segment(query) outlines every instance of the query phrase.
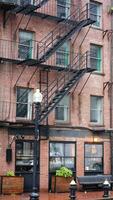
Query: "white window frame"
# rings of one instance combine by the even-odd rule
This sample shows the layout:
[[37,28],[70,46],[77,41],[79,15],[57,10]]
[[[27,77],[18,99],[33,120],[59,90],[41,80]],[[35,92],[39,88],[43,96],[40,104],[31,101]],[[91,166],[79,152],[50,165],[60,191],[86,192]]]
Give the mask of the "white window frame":
[[102,4],[96,1],[90,1],[91,6],[96,6],[97,8],[97,13],[95,13],[91,11],[90,12],[91,15],[94,20],[95,20],[95,16],[97,20],[92,26],[94,27],[101,28],[102,28]]
[[[95,64],[97,64],[95,69],[97,73],[98,72],[101,73],[102,71],[102,46],[96,44],[92,44],[91,42],[90,47],[90,64],[92,68],[92,63],[91,59],[93,59],[97,61],[97,63]],[[93,46],[97,48],[98,51],[99,49],[100,53],[100,57],[98,56],[93,55],[93,50],[91,50],[91,46],[92,48]],[[98,64],[100,64],[99,66],[99,70],[98,68]],[[95,53],[95,52],[94,51],[94,53]],[[97,53],[98,55],[98,52]]]
[[[61,122],[66,123],[68,123],[70,118],[70,98],[69,95],[66,96],[61,100],[57,106],[56,105],[55,111],[55,113],[57,108],[60,109],[58,108],[63,108],[63,112],[64,114],[63,117],[64,115],[64,120],[62,119],[63,120],[59,119],[56,119],[56,117],[55,117],[55,121],[59,123],[63,123]],[[66,102],[67,100],[67,105],[64,104],[65,97],[66,98],[67,98]]]
[[[65,0],[65,5],[62,5],[62,3],[58,2],[58,0],[57,1],[57,16],[61,18],[65,18],[64,19],[70,16],[70,11],[71,5],[70,0]],[[59,12],[58,8],[59,9],[60,7],[61,10],[65,10],[65,17],[63,14],[62,16],[63,12]],[[60,17],[59,14],[58,13],[60,13]]]
[[[91,95],[90,98],[90,122],[92,123],[101,124],[102,126],[103,122],[103,97],[101,96],[97,96]],[[96,108],[92,108],[92,100],[93,102],[95,97],[96,102],[95,103],[97,107]],[[95,118],[95,120],[91,117],[95,115],[97,118]],[[97,114],[94,114],[95,113]]]
[[[32,118],[32,110],[33,96],[33,90],[31,89],[27,89],[29,90],[28,93],[28,102],[24,102],[26,103],[19,101],[18,102],[16,98],[16,108],[18,104],[23,105],[27,105],[27,112],[25,117],[19,116],[18,117],[16,112],[16,119],[22,119],[31,120]],[[17,90],[20,89],[24,89],[26,88],[18,87],[17,86]]]
[[[62,67],[66,67],[64,68],[68,67],[69,63],[70,65],[70,43],[69,42],[65,42],[56,52],[56,65]],[[64,63],[60,63],[60,59],[63,59],[64,61]]]
[[[18,57],[20,60],[33,59],[34,55],[34,33],[29,31],[19,30],[19,39],[20,41],[21,35],[22,33],[23,35],[23,39],[25,36],[24,34],[26,34],[26,41],[27,40],[29,39],[27,37],[31,38],[28,40],[31,41],[31,46],[29,45],[24,44],[19,41],[18,45]],[[19,54],[19,49],[23,47],[23,48],[27,47],[25,48],[30,48],[31,50],[31,54],[27,59],[26,55],[24,59],[24,57],[20,57]]]

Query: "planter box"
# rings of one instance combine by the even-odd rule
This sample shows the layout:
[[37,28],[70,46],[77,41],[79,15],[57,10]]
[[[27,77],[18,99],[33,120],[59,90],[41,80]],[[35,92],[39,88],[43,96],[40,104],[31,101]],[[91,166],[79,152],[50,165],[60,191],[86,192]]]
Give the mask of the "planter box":
[[66,178],[64,177],[52,176],[51,187],[51,192],[59,192],[64,193],[65,192],[69,192],[69,189],[70,183],[72,179],[72,177],[68,177]]
[[5,194],[10,194],[14,193],[16,194],[23,193],[24,183],[24,177],[18,176],[13,176],[7,177],[9,176],[3,176],[2,179],[2,193]]

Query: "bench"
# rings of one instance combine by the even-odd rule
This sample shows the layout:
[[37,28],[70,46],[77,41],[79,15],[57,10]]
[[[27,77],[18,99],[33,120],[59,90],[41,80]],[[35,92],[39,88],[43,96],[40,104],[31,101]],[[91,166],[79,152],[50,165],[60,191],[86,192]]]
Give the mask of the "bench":
[[96,188],[97,189],[102,189],[103,185],[103,182],[107,179],[108,181],[111,185],[112,188],[113,178],[113,176],[111,175],[90,175],[88,176],[78,176],[77,178],[79,185],[81,185],[85,191],[85,189],[94,189]]

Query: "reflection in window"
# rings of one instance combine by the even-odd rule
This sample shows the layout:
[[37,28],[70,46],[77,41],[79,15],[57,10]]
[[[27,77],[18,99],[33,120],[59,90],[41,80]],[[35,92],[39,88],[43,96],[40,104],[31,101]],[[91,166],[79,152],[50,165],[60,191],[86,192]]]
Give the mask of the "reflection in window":
[[16,144],[16,172],[32,172],[33,168],[33,142],[31,141],[17,141]]
[[16,102],[17,100],[16,105],[16,117],[24,118],[29,119],[31,119],[32,115],[32,90],[27,88],[25,88],[17,87],[17,98]]
[[102,124],[103,122],[103,97],[99,96],[93,96],[93,94],[90,98],[90,122]]
[[18,57],[21,59],[29,59],[33,57],[33,33],[31,32],[23,31],[19,31],[19,40],[18,53]]
[[69,122],[69,105],[70,107],[69,101],[69,97],[67,94],[58,104],[55,109],[55,118],[57,122]]
[[69,17],[70,13],[70,0],[57,0],[57,16],[61,18],[65,18]]
[[102,18],[101,14],[102,16],[101,11],[102,13],[101,9],[102,11],[102,7],[100,3],[96,2],[90,1],[90,12],[91,18],[96,22],[92,25],[98,27],[101,27],[101,22]]
[[75,171],[75,143],[63,143],[55,142],[51,142],[50,145],[50,172],[53,172],[57,170],[55,169],[59,169],[61,166],[65,166]]
[[66,67],[69,65],[70,61],[70,47],[69,42],[65,42],[56,52],[56,64],[57,66]]
[[103,171],[103,145],[101,144],[85,144],[85,173],[96,173],[94,174],[102,173]]

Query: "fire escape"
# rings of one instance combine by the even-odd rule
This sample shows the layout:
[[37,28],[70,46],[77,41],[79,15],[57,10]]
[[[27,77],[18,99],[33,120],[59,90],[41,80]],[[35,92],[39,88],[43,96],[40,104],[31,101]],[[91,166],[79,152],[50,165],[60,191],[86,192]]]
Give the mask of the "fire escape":
[[[79,9],[74,10],[67,18],[60,20],[56,27],[47,35],[39,42],[37,41],[33,41],[34,50],[34,54],[30,59],[28,55],[30,52],[26,51],[23,59],[19,59],[17,51],[14,50],[19,44],[13,41],[0,40],[0,58],[1,62],[5,61],[20,65],[34,66],[39,67],[45,63],[56,51],[60,47],[68,40],[77,32],[79,32],[84,27],[95,22],[94,17],[90,12],[90,4],[86,4],[85,6]],[[91,68],[90,63],[90,54],[91,53],[87,52],[82,55],[75,55],[71,63],[66,68],[62,68],[60,73],[48,86],[48,88],[42,91],[43,95],[43,100],[41,109],[40,122],[47,118],[49,113],[52,111],[61,100],[70,90],[73,86],[77,86],[82,76],[86,73],[91,73],[94,69]],[[37,0],[34,5],[28,4],[30,3],[24,4],[28,0],[20,2],[22,3],[18,5],[17,1],[13,6],[10,6],[10,12],[15,14],[21,13],[27,15],[31,15],[37,9],[46,4],[48,0]]]

